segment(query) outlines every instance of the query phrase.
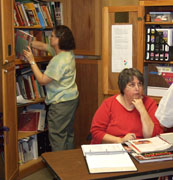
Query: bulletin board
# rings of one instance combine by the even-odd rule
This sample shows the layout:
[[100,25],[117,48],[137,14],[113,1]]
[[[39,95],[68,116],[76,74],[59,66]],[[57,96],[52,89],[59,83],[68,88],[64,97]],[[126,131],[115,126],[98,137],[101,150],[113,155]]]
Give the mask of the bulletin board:
[[142,20],[137,16],[139,16],[138,11],[138,6],[117,6],[113,7],[103,7],[102,22],[102,58],[103,62],[102,67],[103,67],[102,71],[103,79],[103,93],[107,95],[111,95],[119,93],[118,82],[118,76],[121,69],[133,67],[138,68],[138,61],[137,61],[139,53],[138,52],[138,42],[139,44],[138,36],[139,36],[138,32],[139,26],[138,22]]

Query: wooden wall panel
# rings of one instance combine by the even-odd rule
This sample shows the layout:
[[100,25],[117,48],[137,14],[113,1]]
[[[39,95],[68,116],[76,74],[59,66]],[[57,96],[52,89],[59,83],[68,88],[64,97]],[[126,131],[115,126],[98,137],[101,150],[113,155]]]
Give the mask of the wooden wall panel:
[[80,101],[79,106],[76,113],[75,120],[75,126],[74,124],[75,130],[75,147],[80,147],[80,145],[86,143],[90,143],[87,141],[87,137],[89,133],[92,119],[94,114],[98,107],[98,61],[100,60],[92,60],[78,59],[76,60],[76,64],[77,74],[76,79],[80,95]]
[[101,53],[101,30],[100,32],[101,26],[101,13],[100,0],[71,0],[71,28],[73,32],[75,38],[76,44],[76,49],[75,53],[77,54],[88,55],[100,55]]

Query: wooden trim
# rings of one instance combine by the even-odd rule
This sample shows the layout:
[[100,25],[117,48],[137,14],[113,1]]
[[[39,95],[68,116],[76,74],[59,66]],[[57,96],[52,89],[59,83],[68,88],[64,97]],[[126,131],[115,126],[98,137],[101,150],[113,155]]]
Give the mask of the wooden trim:
[[139,1],[139,5],[146,6],[172,6],[173,4],[173,0],[142,0],[144,1]]
[[110,54],[106,52],[109,52],[110,47],[109,46],[109,23],[110,25],[109,16],[109,9],[108,7],[104,7],[103,10],[102,15],[103,13],[102,18],[103,16],[102,23],[103,21],[102,26],[102,31],[103,29],[102,34],[102,59],[103,65],[102,63],[103,79],[103,92],[104,94],[108,94],[108,65],[108,61]]
[[25,164],[19,166],[19,175],[18,180],[20,180],[27,176],[28,176],[37,171],[45,167],[45,164],[43,162],[41,157],[37,158],[39,159],[32,160],[28,162]]
[[120,12],[124,12],[122,11],[126,12],[128,8],[128,12],[134,11],[138,11],[138,6],[121,6],[121,8],[118,6],[110,6],[112,7],[108,7],[108,13]]

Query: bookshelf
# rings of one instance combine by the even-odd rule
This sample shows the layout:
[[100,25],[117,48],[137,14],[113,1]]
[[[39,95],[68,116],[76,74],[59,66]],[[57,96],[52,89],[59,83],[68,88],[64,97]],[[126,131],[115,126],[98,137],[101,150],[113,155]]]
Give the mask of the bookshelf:
[[[103,65],[102,69],[103,81],[102,80],[103,88],[103,93],[106,95],[112,95],[119,92],[117,84],[118,76],[119,72],[113,72],[112,69],[112,29],[111,29],[113,25],[121,25],[123,26],[130,23],[133,27],[132,39],[133,39],[132,47],[133,47],[132,57],[132,61],[133,67],[137,68],[144,73],[145,83],[146,84],[145,88],[145,92],[147,95],[148,81],[149,76],[148,71],[148,65],[167,66],[172,67],[173,62],[172,60],[164,61],[154,61],[151,59],[145,59],[146,45],[146,28],[150,27],[163,28],[173,28],[173,23],[168,21],[162,22],[151,22],[146,21],[146,17],[149,12],[157,11],[158,12],[172,12],[173,1],[153,0],[150,1],[146,0],[139,0],[138,5],[132,6],[112,6],[104,7],[102,12],[103,16],[102,33],[102,53]],[[150,95],[159,103],[161,96]],[[124,23],[123,14],[124,12],[124,17],[128,17]]]
[[[86,139],[89,130],[92,117],[98,106],[98,83],[100,76],[99,74],[101,65],[100,57],[101,53],[100,44],[101,38],[101,26],[100,13],[101,7],[100,1],[94,0],[90,3],[87,2],[85,7],[82,5],[87,1],[83,0],[68,1],[70,0],[53,0],[63,3],[63,14],[64,24],[69,26],[74,32],[77,27],[79,33],[75,34],[76,43],[78,44],[76,52],[77,55],[98,55],[98,57],[93,59],[88,58],[80,59],[76,59],[77,77],[77,81],[80,92],[82,104],[81,103],[76,116],[76,122],[75,126],[76,134],[76,138],[75,143],[76,147],[80,147],[81,144],[89,142]],[[17,29],[35,31],[35,30],[39,31],[41,26],[34,27],[32,26],[18,26],[14,25],[13,11],[14,11],[14,1],[10,0],[0,0],[0,21],[3,25],[0,29],[0,71],[1,69],[0,78],[0,86],[1,84],[0,92],[1,96],[0,111],[3,112],[3,125],[10,127],[9,139],[10,141],[5,146],[5,180],[12,179],[20,179],[44,167],[40,157],[21,166],[18,165],[18,156],[17,141],[19,139],[33,135],[34,134],[28,134],[18,133],[17,128],[17,109],[23,108],[23,106],[16,106],[16,66],[27,66],[28,64],[19,59],[16,59],[15,54],[15,46],[14,31]],[[36,62],[42,64],[50,60],[50,56],[36,56]],[[34,103],[38,103],[43,102],[43,99],[37,99]],[[88,42],[88,46],[80,46],[83,42]],[[83,22],[85,18],[86,23],[89,18],[89,23],[85,24]],[[46,27],[45,30],[51,30],[51,27]],[[81,80],[81,77],[85,77],[86,81]],[[45,0],[45,2],[50,2],[51,0]],[[84,14],[81,16],[76,15],[76,14]],[[85,26],[79,26],[80,23]],[[23,105],[28,107],[29,104]],[[82,8],[75,8],[79,6]]]
[[[141,38],[143,43],[139,44],[139,48],[142,49],[141,54],[140,61],[142,62],[145,78],[146,87],[147,91],[146,93],[156,100],[158,104],[162,96],[158,95],[157,97],[157,91],[159,95],[159,92],[162,87],[166,87],[168,83],[167,82],[162,76],[163,72],[164,72],[166,67],[168,67],[169,71],[173,72],[171,69],[172,69],[173,62],[170,54],[167,56],[170,57],[166,60],[157,60],[147,59],[147,50],[148,50],[146,45],[148,40],[147,39],[147,35],[146,33],[148,28],[152,28],[157,29],[157,28],[164,29],[169,29],[173,28],[173,24],[172,21],[168,20],[164,21],[156,21],[150,20],[150,22],[146,21],[146,16],[151,12],[172,12],[173,2],[172,0],[168,1],[158,0],[144,1],[140,0],[139,3],[139,16],[144,18],[139,22],[139,26],[141,30],[143,36]],[[152,86],[157,87],[158,90],[155,92],[155,96],[151,93],[150,95],[149,86]],[[169,47],[169,54],[172,50],[171,49],[172,45],[169,45],[169,37],[168,37],[164,39],[164,41]],[[156,72],[157,70],[158,74],[153,76],[150,71],[151,67],[155,67],[157,69],[151,69]],[[165,52],[163,51],[160,50],[161,48],[159,50],[159,57],[161,58],[163,57],[161,53],[161,52]],[[158,81],[157,82],[153,82],[151,78],[155,78],[155,81]],[[157,59],[156,53],[154,53],[155,59]],[[160,71],[159,68],[163,68]],[[162,36],[163,38],[163,33]]]
[[[0,29],[0,40],[1,38],[0,47],[0,53],[1,51],[0,60],[0,71],[1,69],[0,78],[0,82],[1,86],[0,93],[1,97],[0,110],[3,114],[3,125],[9,127],[9,132],[5,134],[4,142],[5,142],[4,150],[5,164],[4,170],[5,172],[5,180],[12,179],[20,179],[39,169],[45,167],[40,157],[36,160],[32,160],[22,165],[17,164],[19,160],[18,155],[18,140],[35,135],[41,133],[37,131],[28,133],[18,132],[18,128],[17,126],[19,109],[25,108],[27,106],[31,104],[35,104],[44,102],[44,98],[37,99],[31,103],[26,104],[17,106],[16,97],[16,76],[17,66],[24,67],[29,65],[29,64],[19,59],[16,59],[15,52],[15,36],[14,32],[19,29],[23,30],[36,31],[45,31],[52,30],[52,26],[49,25],[43,29],[43,27],[39,24],[32,26],[26,25],[16,25],[14,14],[14,4],[18,1],[4,0],[0,1],[0,21],[3,25]],[[35,60],[39,63],[47,62],[50,60],[50,56],[40,56],[38,55]],[[65,1],[61,0],[56,2],[64,3]],[[24,2],[23,0],[19,2]],[[47,1],[44,2],[47,3]]]
[[[63,1],[47,1],[34,4],[32,1],[28,3],[24,1],[14,1],[14,5],[15,3],[19,8],[22,4],[23,5],[26,12],[24,13],[23,11],[23,14],[28,14],[29,24],[24,19],[24,25],[22,25],[19,22],[15,23],[15,32],[18,30],[27,31],[28,33],[33,35],[36,39],[37,40],[43,41],[48,43],[48,35],[49,37],[53,27],[53,26],[59,24],[63,24],[63,20],[61,19],[63,18],[62,11],[60,8],[60,3],[62,7]],[[44,165],[39,156],[38,159],[34,159],[26,162],[27,163],[21,164],[19,166],[19,179],[26,176],[31,173],[38,170],[39,169],[44,167]],[[33,87],[34,91],[34,96],[35,96],[32,103],[28,103],[23,105],[18,105],[17,107],[19,112],[18,113],[18,120],[20,115],[20,111],[28,106],[32,104],[42,103],[44,102],[44,98],[40,93],[35,91],[35,87]],[[40,65],[43,63],[48,62],[51,58],[47,53],[34,50],[33,49],[33,53],[36,58],[36,62]],[[34,132],[23,132],[19,131],[18,134],[18,140],[22,141],[22,139],[30,137],[34,135],[42,134],[43,132],[36,131]],[[26,68],[28,67],[28,63],[20,59],[18,59],[14,62],[17,68],[19,65],[19,69],[16,69],[16,73],[22,69]],[[26,78],[27,77],[31,76],[28,74],[26,74]],[[32,12],[31,17],[30,16],[29,12]],[[50,9],[53,5],[54,9]],[[40,15],[42,16],[42,20],[40,19]],[[29,89],[25,85],[25,89]],[[16,80],[18,80],[18,76],[17,75]],[[53,13],[55,14],[51,14],[51,12]],[[58,19],[54,19],[58,17]],[[23,19],[25,18],[27,17],[23,17]]]

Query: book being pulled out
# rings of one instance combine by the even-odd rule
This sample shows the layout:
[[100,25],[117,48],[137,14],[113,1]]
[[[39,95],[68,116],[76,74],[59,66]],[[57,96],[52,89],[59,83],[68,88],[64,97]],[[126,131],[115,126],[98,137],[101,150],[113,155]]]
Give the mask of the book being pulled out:
[[26,60],[25,56],[24,58],[23,50],[28,48],[27,47],[27,46],[31,46],[31,44],[34,38],[33,36],[26,32],[21,30],[17,30],[15,33],[15,50],[16,58],[18,58],[22,60]]

